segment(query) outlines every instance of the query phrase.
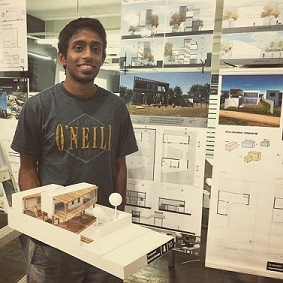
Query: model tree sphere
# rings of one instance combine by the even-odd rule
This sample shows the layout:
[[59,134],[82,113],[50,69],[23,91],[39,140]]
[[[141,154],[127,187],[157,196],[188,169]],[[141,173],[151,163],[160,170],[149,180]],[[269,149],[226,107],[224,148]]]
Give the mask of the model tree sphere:
[[109,198],[109,201],[111,205],[116,207],[120,205],[122,202],[122,196],[118,193],[112,193]]
[[103,211],[101,207],[95,206],[93,209],[93,215],[97,218],[99,219],[103,214]]

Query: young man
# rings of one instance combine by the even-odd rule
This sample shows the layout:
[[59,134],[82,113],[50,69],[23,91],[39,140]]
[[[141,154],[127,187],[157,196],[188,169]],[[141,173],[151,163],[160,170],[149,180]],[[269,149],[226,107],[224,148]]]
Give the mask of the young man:
[[[97,19],[79,18],[66,25],[59,35],[58,50],[58,59],[65,69],[66,75],[65,81],[50,88],[27,100],[22,110],[11,148],[20,153],[19,188],[23,190],[49,184],[69,185],[81,182],[88,182],[98,186],[98,204],[109,206],[109,195],[113,192],[119,192],[125,201],[127,174],[125,156],[138,150],[129,114],[124,101],[119,97],[95,85],[94,81],[106,56],[106,33],[101,23]],[[97,282],[101,283],[122,282],[121,280],[101,270],[36,240],[30,238],[27,247],[28,268],[27,275],[28,282],[43,283],[69,282]],[[124,209],[124,201],[119,208]]]

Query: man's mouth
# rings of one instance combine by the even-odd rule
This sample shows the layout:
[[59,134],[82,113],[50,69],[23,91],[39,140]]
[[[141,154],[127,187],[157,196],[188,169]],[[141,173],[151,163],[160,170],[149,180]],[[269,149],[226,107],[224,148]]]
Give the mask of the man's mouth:
[[82,71],[92,71],[95,67],[93,65],[87,64],[80,64],[79,66]]

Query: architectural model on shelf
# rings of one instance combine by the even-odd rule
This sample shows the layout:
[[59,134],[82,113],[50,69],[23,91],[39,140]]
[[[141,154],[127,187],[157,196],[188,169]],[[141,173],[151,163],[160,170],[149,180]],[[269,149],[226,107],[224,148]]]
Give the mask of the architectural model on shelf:
[[132,223],[132,215],[126,212],[118,211],[117,207],[121,201],[121,196],[115,193],[110,196],[109,201],[116,208],[114,209],[96,204],[98,191],[97,186],[86,183],[80,183],[64,187],[53,184],[15,193],[12,196],[12,205],[8,210],[8,225],[12,228],[63,251],[106,271],[120,278],[124,279],[166,253],[174,247],[174,237]]

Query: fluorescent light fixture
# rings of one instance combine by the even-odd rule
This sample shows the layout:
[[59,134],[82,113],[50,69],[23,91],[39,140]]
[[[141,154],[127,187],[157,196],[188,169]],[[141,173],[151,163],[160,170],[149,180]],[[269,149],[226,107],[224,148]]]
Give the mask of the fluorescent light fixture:
[[39,54],[32,52],[28,52],[28,56],[29,55],[42,59],[47,60],[55,60],[55,58],[50,57],[52,56],[47,56]]

